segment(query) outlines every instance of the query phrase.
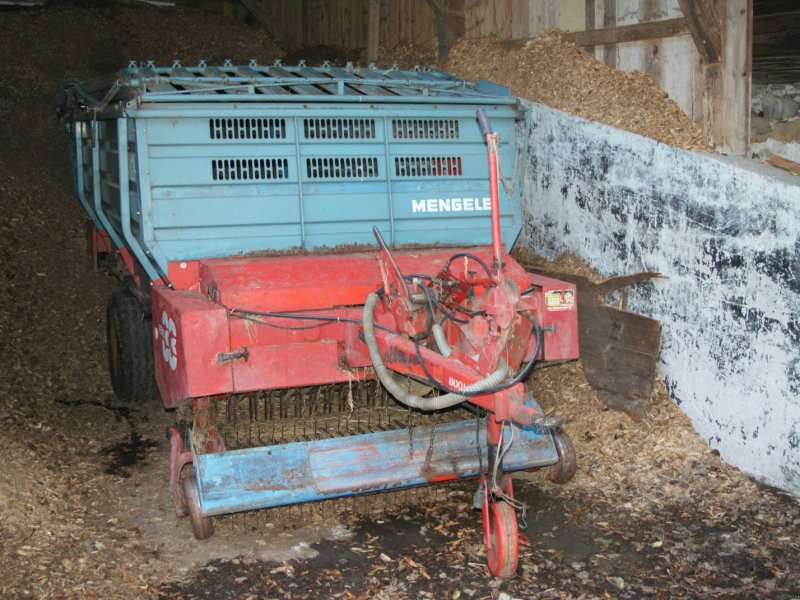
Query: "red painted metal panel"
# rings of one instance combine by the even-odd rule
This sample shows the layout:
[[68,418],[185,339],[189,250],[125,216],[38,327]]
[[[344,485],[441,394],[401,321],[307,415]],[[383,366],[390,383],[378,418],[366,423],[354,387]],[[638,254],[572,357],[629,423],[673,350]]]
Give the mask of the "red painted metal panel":
[[168,407],[176,406],[184,399],[233,392],[233,381],[230,362],[220,362],[217,354],[230,352],[227,317],[224,308],[190,292],[177,292],[161,287],[153,288],[154,355],[156,378],[164,404]]
[[319,341],[296,344],[285,344],[274,346],[250,346],[248,361],[237,359],[233,368],[233,374],[235,391],[241,392],[299,386],[314,385],[360,379],[363,376],[340,367],[341,346],[334,341]]
[[[282,256],[202,261],[200,268],[201,291],[230,308],[245,308],[251,310],[287,311],[310,310],[343,306],[362,306],[367,295],[382,284],[375,252],[341,254]],[[401,270],[406,274],[418,273],[433,276],[438,274],[449,257],[460,252],[469,252],[480,257],[488,264],[492,263],[491,247],[455,248],[415,250],[408,249],[395,251],[394,255]],[[504,274],[515,281],[521,291],[529,285],[530,275],[515,261],[505,254],[504,260],[507,266]],[[455,260],[451,268],[458,269],[461,263]],[[472,270],[479,268],[474,261],[469,263]]]
[[[188,398],[227,393],[341,382],[357,376],[348,369],[372,366],[361,338],[361,307],[368,293],[383,285],[374,252],[345,254],[269,257],[172,263],[169,276],[186,292],[155,288],[153,296],[154,342],[157,378],[166,406],[173,406]],[[541,287],[523,297],[519,308],[530,310],[545,329],[542,355],[547,361],[574,358],[578,355],[575,289],[572,285],[525,272],[517,262],[506,255],[504,274],[513,280],[521,292],[533,284]],[[396,253],[397,263],[405,273],[439,274],[448,258],[462,249],[405,250]],[[252,317],[267,324],[228,315],[227,306],[273,312],[301,311],[305,315],[320,315],[357,321],[325,324],[271,317]],[[249,356],[220,362],[218,354],[240,351],[246,348]],[[467,250],[490,263],[491,248],[471,248]],[[517,364],[522,348],[512,342],[507,350],[516,356],[511,362]],[[525,347],[527,359],[533,353],[534,343],[532,336]],[[451,264],[452,273],[464,268],[461,258]],[[526,337],[527,327],[516,327],[518,336]],[[175,339],[174,370],[171,346]],[[472,260],[470,270],[481,268]]]
[[547,328],[544,333],[544,360],[549,361],[571,359],[575,359],[579,357],[578,340],[578,317],[576,288],[574,284],[564,282],[536,274],[530,274],[531,281],[535,285],[540,286],[542,299],[537,308],[537,318],[541,326]]

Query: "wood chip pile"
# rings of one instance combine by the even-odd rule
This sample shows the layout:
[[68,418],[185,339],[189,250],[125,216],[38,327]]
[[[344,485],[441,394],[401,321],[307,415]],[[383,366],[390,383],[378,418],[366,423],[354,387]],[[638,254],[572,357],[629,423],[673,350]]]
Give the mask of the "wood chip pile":
[[463,39],[451,51],[445,69],[469,80],[486,79],[508,86],[517,96],[654,139],[663,143],[692,150],[708,150],[702,128],[691,120],[681,109],[650,77],[638,72],[622,72],[608,67],[563,38],[560,30],[549,30],[518,49],[507,49],[495,38]]

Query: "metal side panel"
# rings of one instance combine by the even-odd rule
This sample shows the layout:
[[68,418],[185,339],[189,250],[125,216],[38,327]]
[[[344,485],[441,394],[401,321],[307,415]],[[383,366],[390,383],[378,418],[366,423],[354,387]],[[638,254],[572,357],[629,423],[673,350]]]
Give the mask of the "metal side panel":
[[[226,257],[261,251],[320,248],[356,244],[374,244],[371,228],[377,224],[392,245],[424,244],[477,245],[489,243],[489,192],[485,143],[478,130],[473,106],[335,106],[279,105],[207,112],[195,106],[165,114],[162,107],[144,108],[136,113],[144,242],[160,263],[177,260]],[[507,106],[490,106],[494,127],[502,135],[501,159],[506,180],[512,178],[518,165],[515,154],[515,111]],[[501,211],[504,240],[509,248],[522,228],[518,186],[510,193],[501,189]]]
[[[193,456],[202,510],[206,516],[285,505],[413,486],[478,475],[479,463],[476,448],[476,421],[469,420],[438,425],[434,430],[430,427],[415,428],[412,434],[404,429],[308,442],[302,442]],[[559,461],[551,435],[532,428],[521,429],[513,425],[513,443],[503,460],[505,471],[513,471],[551,465]],[[487,464],[485,423],[480,422],[480,444],[484,468]],[[510,436],[512,426],[506,425],[506,436]]]

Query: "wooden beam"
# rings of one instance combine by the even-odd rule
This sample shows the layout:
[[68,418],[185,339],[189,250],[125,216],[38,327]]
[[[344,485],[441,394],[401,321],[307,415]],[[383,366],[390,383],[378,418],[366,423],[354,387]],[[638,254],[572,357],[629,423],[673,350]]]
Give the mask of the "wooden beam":
[[378,58],[379,50],[380,22],[381,0],[368,0],[368,19],[367,42],[367,62],[377,62]]
[[709,143],[720,153],[734,155],[746,155],[749,144],[752,29],[752,0],[722,0],[720,9],[722,46],[719,63],[702,66],[702,109],[704,130]]
[[[603,0],[603,29],[611,29],[617,27],[617,5],[616,0]],[[617,47],[612,43],[608,43],[603,49],[603,56],[604,62],[608,67],[616,68],[617,56]],[[587,46],[594,46],[594,43],[587,44]]]
[[439,60],[444,61],[447,57],[450,48],[457,38],[464,36],[466,25],[464,11],[464,0],[425,0],[434,14],[436,22],[439,54]]
[[[595,29],[595,9],[596,11],[595,2],[597,0],[585,0],[585,30],[590,31]],[[594,56],[594,46],[589,46],[585,49],[590,55]]]
[[721,47],[720,20],[712,0],[678,0],[680,6],[686,20],[699,54],[706,64],[719,63]]
[[689,33],[685,18],[672,19],[587,31],[574,32],[565,34],[565,38],[580,47],[586,46],[605,45],[654,39],[672,37]]
[[276,23],[276,19],[271,13],[269,6],[269,0],[241,0],[241,2],[256,18],[272,36],[277,43],[287,49],[294,50],[297,46]]

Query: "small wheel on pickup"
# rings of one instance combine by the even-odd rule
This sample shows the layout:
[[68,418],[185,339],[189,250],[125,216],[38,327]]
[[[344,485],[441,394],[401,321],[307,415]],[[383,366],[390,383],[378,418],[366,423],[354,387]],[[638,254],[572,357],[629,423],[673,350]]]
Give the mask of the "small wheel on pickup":
[[548,469],[547,474],[549,480],[555,483],[561,484],[566,483],[573,478],[577,470],[577,460],[575,450],[570,438],[562,429],[551,432],[559,459],[559,461]]
[[152,324],[149,312],[137,298],[127,289],[121,287],[111,295],[107,305],[107,337],[108,367],[113,390],[118,399],[133,403],[141,403],[156,397],[157,389],[154,373],[153,355]]
[[508,503],[501,501],[489,503],[488,512],[488,523],[484,525],[488,528],[488,537],[486,545],[488,567],[492,576],[503,578],[513,577],[517,569],[519,550],[519,535],[517,521],[514,510]]
[[194,537],[199,540],[204,540],[210,538],[214,532],[212,518],[203,516],[200,504],[199,494],[197,482],[194,476],[189,476],[182,480],[181,486],[185,502],[189,515],[193,530]]

